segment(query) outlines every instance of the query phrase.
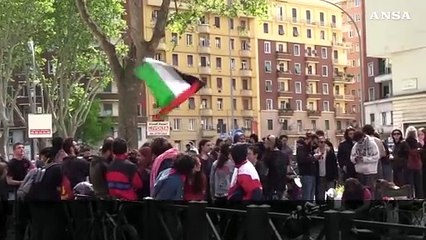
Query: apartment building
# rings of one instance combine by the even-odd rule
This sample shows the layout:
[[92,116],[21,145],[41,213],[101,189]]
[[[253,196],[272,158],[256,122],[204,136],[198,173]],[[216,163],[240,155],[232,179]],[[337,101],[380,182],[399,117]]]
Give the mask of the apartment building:
[[[209,14],[206,14],[200,21],[199,25],[179,37],[176,33],[168,32],[158,48],[155,58],[168,63],[186,73],[198,76],[207,84],[196,96],[191,98],[169,114],[165,120],[169,121],[171,125],[170,139],[174,140],[176,147],[182,147],[189,141],[197,142],[201,138],[214,140],[220,135],[225,135],[233,129],[242,129],[248,134],[257,131],[257,98],[256,47],[255,37],[256,31],[255,19],[244,17],[230,19]],[[151,35],[161,1],[148,1],[144,9],[147,35]],[[147,103],[148,112],[152,115],[158,112],[151,97]]]
[[261,131],[262,135],[273,134],[287,134],[293,141],[308,131],[320,129],[324,130],[332,142],[337,143],[336,130],[341,129],[335,119],[352,119],[353,117],[342,110],[354,101],[354,97],[347,92],[347,86],[352,84],[352,77],[344,72],[348,66],[347,57],[348,44],[343,41],[342,18],[339,10],[332,6],[318,1],[294,1],[278,1],[273,3],[274,7],[269,19],[264,21],[257,33],[258,43],[260,119]]
[[[414,0],[407,4],[403,1],[393,0],[370,0],[365,2],[366,29],[367,41],[366,49],[368,56],[391,59],[388,62],[384,61],[385,69],[384,74],[377,77],[376,82],[381,83],[382,96],[387,97],[387,106],[378,111],[366,116],[366,121],[374,122],[382,128],[382,124],[390,130],[391,127],[400,129],[404,131],[408,126],[412,125],[418,127],[426,127],[426,125],[423,102],[426,100],[426,76],[423,65],[426,48],[425,32],[420,30],[425,28],[423,18],[426,2],[421,0]],[[387,31],[387,29],[392,29],[392,31]],[[389,64],[391,60],[391,69]],[[369,106],[366,105],[366,110]]]

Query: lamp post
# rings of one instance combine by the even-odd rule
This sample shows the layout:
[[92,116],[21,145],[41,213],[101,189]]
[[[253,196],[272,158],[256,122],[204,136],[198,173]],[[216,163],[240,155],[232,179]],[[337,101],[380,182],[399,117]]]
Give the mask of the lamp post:
[[355,29],[357,33],[359,44],[359,48],[360,68],[359,66],[360,71],[360,75],[361,79],[360,78],[361,85],[360,90],[361,96],[361,100],[360,104],[361,108],[361,124],[363,127],[365,120],[365,113],[364,104],[365,100],[364,91],[363,89],[365,81],[364,72],[364,63],[363,52],[364,48],[363,44],[363,40],[361,36],[361,33],[356,23],[350,14],[340,6],[338,4],[331,2],[327,0],[319,0],[321,1],[331,5],[337,8],[343,12],[350,20],[355,28]]
[[[36,68],[35,51],[35,47],[34,42],[35,41],[32,40],[28,41],[28,47],[31,52],[32,56],[32,67],[31,74],[32,76],[30,81],[28,78],[27,83],[28,97],[30,108],[30,112],[34,114],[35,113],[37,113],[36,104],[36,88],[35,90],[36,82],[35,84],[36,78]],[[31,156],[34,160],[36,152],[37,140],[37,139],[33,138],[34,139],[31,139]]]

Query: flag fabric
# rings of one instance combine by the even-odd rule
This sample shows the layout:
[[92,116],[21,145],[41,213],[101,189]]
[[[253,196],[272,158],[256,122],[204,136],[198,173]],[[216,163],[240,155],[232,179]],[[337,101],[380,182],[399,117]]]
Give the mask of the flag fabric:
[[163,115],[168,113],[181,104],[201,89],[205,85],[199,78],[181,72],[172,66],[160,61],[150,58],[145,58],[143,64],[135,69],[135,74],[140,80],[144,81],[150,90],[156,102],[156,106],[161,109],[158,115]]

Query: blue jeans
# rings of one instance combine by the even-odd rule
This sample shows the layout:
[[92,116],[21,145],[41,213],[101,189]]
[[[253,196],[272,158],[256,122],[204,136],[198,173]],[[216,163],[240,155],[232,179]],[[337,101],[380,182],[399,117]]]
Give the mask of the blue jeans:
[[314,200],[315,193],[316,187],[316,177],[314,176],[300,176],[302,185],[302,199],[300,199],[306,201],[310,201]]

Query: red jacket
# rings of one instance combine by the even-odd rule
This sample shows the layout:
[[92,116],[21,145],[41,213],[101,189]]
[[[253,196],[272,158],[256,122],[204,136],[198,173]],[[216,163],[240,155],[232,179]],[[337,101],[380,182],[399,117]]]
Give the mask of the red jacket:
[[115,158],[108,167],[106,175],[106,180],[108,184],[109,195],[120,199],[130,201],[134,201],[138,200],[137,193],[138,190],[142,189],[142,181],[140,176],[137,171],[137,166],[128,160],[126,155],[115,156]]
[[184,197],[183,195],[184,201],[199,201],[206,200],[206,199],[207,180],[204,174],[202,174],[202,181],[203,181],[202,185],[203,187],[201,192],[195,193],[194,191],[192,182],[188,179],[185,181],[184,192]]

